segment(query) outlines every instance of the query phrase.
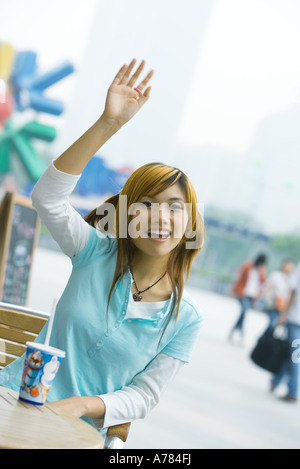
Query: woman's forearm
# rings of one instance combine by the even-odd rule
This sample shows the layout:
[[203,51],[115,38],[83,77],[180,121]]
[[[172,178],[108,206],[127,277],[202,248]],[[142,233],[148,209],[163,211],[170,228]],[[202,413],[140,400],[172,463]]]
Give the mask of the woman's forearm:
[[55,167],[62,172],[74,175],[79,175],[83,170],[89,161],[104,144],[107,141],[121,128],[121,125],[114,121],[107,119],[102,115],[96,123],[92,126],[76,141],[58,158],[54,162]]
[[83,416],[95,419],[104,419],[105,415],[105,409],[106,411],[105,405],[102,399],[97,396],[93,396],[89,397],[84,397],[83,408]]
[[96,396],[89,396],[85,397],[79,396],[75,396],[73,397],[53,402],[47,405],[57,407],[63,409],[75,416],[79,418],[83,416],[96,419],[104,419],[105,415],[106,408],[104,402],[100,397]]

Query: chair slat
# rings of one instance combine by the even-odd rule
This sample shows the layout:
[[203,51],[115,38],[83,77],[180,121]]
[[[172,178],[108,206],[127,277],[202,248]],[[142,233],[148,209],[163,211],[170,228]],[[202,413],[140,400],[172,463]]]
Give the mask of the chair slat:
[[0,363],[1,367],[4,367],[9,364],[16,360],[18,357],[14,357],[2,354],[1,352],[0,354]]
[[107,435],[109,437],[117,437],[119,438],[125,443],[127,439],[129,432],[131,424],[130,422],[128,423],[118,424],[110,427],[108,428]]
[[8,310],[3,309],[5,308],[0,308],[0,324],[16,328],[25,331],[32,332],[38,334],[41,330],[47,321],[47,319],[34,316],[27,313],[20,312]]
[[20,330],[1,325],[0,326],[0,338],[9,340],[15,342],[19,343],[24,344],[28,341],[32,341],[36,338],[36,334],[32,334],[21,331]]
[[0,369],[11,363],[16,359],[24,354],[26,350],[26,346],[25,345],[27,341],[34,341],[41,330],[47,321],[47,318],[37,316],[24,311],[20,311],[0,306]]
[[26,350],[26,346],[20,344],[4,341],[0,339],[0,352],[3,353],[7,354],[14,355],[17,357],[18,357],[24,354]]

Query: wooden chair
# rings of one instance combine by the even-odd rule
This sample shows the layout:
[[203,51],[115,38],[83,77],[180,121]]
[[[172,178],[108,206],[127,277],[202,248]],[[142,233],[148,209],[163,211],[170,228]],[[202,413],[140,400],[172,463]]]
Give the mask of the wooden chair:
[[28,310],[3,303],[0,303],[0,369],[9,364],[25,353],[27,341],[34,341],[37,336],[47,321],[48,315],[38,312]]
[[[25,353],[27,341],[34,341],[37,336],[47,321],[49,316],[45,313],[0,302],[0,369],[11,363],[16,359]],[[126,423],[109,427],[107,433],[105,448],[122,448],[127,439],[130,427],[130,423]]]

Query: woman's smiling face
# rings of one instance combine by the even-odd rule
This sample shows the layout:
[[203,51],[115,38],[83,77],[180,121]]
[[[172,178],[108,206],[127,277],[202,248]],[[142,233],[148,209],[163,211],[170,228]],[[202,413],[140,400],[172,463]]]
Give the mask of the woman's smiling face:
[[164,256],[168,254],[178,245],[184,234],[187,226],[188,217],[188,213],[186,209],[186,198],[180,183],[176,183],[165,190],[154,196],[144,196],[136,203],[129,208],[130,220],[128,227],[128,233],[133,244],[141,251],[145,254],[152,256]]

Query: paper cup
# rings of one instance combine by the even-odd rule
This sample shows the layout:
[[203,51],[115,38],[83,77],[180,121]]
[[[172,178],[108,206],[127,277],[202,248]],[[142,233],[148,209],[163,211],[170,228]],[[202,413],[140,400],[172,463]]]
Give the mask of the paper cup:
[[22,377],[19,395],[20,400],[36,405],[43,405],[53,382],[62,360],[65,356],[65,352],[56,348],[42,344],[31,342],[26,342],[27,349],[25,355],[24,367]]

